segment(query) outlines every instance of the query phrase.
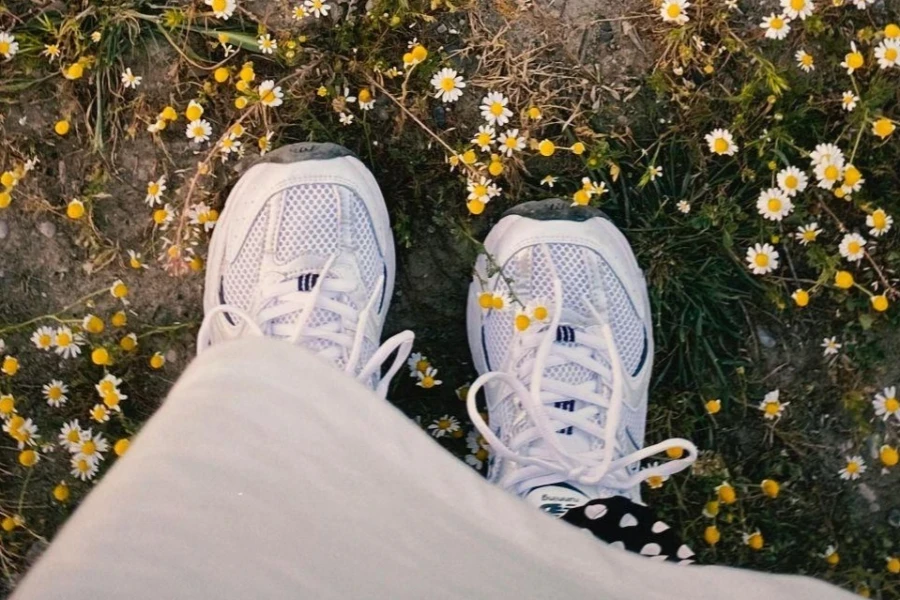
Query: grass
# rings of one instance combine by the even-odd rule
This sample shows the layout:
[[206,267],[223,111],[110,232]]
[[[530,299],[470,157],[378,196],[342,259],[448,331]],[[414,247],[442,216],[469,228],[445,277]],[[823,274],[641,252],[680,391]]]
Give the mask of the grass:
[[[292,20],[285,5],[257,15],[241,3],[230,20],[215,19],[203,3],[110,0],[62,13],[13,0],[0,13],[0,30],[15,33],[20,53],[0,67],[0,102],[10,110],[0,143],[0,171],[13,171],[34,155],[41,163],[10,190],[12,203],[0,216],[16,227],[41,219],[56,223],[68,243],[54,259],[48,246],[7,242],[24,303],[11,293],[0,299],[0,335],[23,366],[14,377],[0,377],[0,392],[16,395],[18,413],[33,418],[44,441],[54,441],[62,422],[75,418],[89,424],[95,384],[107,371],[121,378],[129,398],[107,424],[90,423],[112,441],[131,438],[150,415],[185,360],[152,370],[147,363],[156,352],[186,355],[201,315],[196,296],[208,234],[189,222],[190,209],[201,202],[218,209],[237,174],[213,146],[236,122],[245,126],[244,147],[250,157],[268,132],[275,146],[301,141],[333,141],[349,147],[371,167],[389,200],[400,265],[398,292],[386,333],[413,326],[419,350],[438,368],[444,385],[425,390],[400,377],[390,396],[424,427],[446,414],[463,420],[463,429],[438,441],[463,458],[469,426],[457,392],[474,378],[463,330],[468,279],[479,241],[508,206],[549,195],[542,177],[558,177],[553,193],[571,198],[584,176],[605,185],[609,193],[591,200],[624,230],[650,283],[656,350],[648,438],[689,437],[704,451],[695,468],[644,494],[683,534],[705,562],[812,575],[878,598],[900,597],[900,579],[885,569],[885,557],[897,555],[897,468],[881,473],[877,450],[884,444],[898,446],[898,422],[875,418],[870,400],[882,388],[896,383],[897,271],[900,260],[894,229],[875,241],[864,221],[876,208],[900,215],[899,133],[882,140],[870,132],[877,117],[900,118],[899,68],[878,70],[872,58],[886,24],[900,19],[895,7],[822,6],[782,41],[765,40],[758,23],[772,6],[729,11],[721,1],[697,0],[684,27],[672,26],[644,6],[623,16],[646,47],[646,69],[609,82],[589,62],[625,60],[601,48],[581,62],[564,43],[572,24],[554,22],[539,4],[522,12],[508,3],[376,2],[369,15],[340,6],[340,18]],[[34,468],[21,466],[15,441],[0,441],[0,470],[11,484],[0,491],[0,514],[13,526],[0,534],[1,588],[11,589],[34,548],[46,542],[94,483],[73,480],[64,448],[49,449]],[[481,95],[496,90],[509,97],[514,123],[531,140],[551,139],[559,150],[547,158],[530,146],[503,163],[502,192],[479,217],[466,210],[465,175],[480,166],[449,168],[448,159],[471,148]],[[866,180],[849,202],[815,188],[807,151],[822,143],[837,143]],[[38,324],[79,326],[88,311],[108,321],[103,334],[88,334],[83,358],[65,362],[34,349],[27,341]],[[788,164],[806,170],[812,183],[783,222],[766,221],[756,212],[756,198]],[[184,117],[154,136],[145,131],[167,104],[183,114],[189,100],[199,100],[214,134],[198,151],[184,139]],[[235,87],[242,65],[253,62],[254,86],[269,78],[282,87],[286,103],[269,109]],[[165,173],[174,221],[163,232],[143,201],[145,183]],[[429,80],[444,65],[461,71],[468,86],[458,104],[435,102]],[[778,249],[782,265],[768,276],[754,276],[745,265],[746,248],[766,241]],[[862,262],[850,264],[836,249],[846,228],[874,241]],[[354,97],[367,87],[377,99],[372,112],[349,105],[356,121],[347,127],[338,120],[345,86]],[[719,127],[729,129],[741,147],[734,157],[712,155],[702,138]],[[49,374],[69,384],[71,401],[60,410],[47,406],[40,391]],[[735,486],[738,499],[712,520],[701,513],[723,480]],[[766,422],[757,406],[775,388],[788,404],[784,419]],[[868,66],[851,78],[839,65],[853,40],[864,50]],[[869,470],[855,483],[838,478],[845,455],[863,455]],[[798,226],[813,220],[825,230],[817,243],[803,247],[792,238]],[[413,39],[429,50],[425,61],[409,69],[401,65]],[[104,291],[114,279],[125,279],[131,290],[127,307]],[[146,79],[138,90],[123,90],[118,77],[127,65]],[[817,57],[816,71],[802,73],[793,55],[802,47]],[[836,270],[850,270],[859,284],[847,292],[833,285]],[[264,32],[279,40],[278,52],[263,56],[254,40]],[[843,342],[837,358],[824,359],[819,344],[827,335]],[[767,540],[761,552],[744,545],[742,534],[759,529]],[[85,202],[87,216],[75,221],[65,216],[73,196]],[[69,272],[62,291],[49,284],[56,260]],[[758,484],[765,478],[781,482],[779,498],[765,498]],[[91,350],[102,347],[113,353],[112,366],[91,364]],[[67,81],[58,70],[81,60],[85,77]],[[841,93],[850,89],[861,98],[854,112],[841,110]],[[811,290],[811,305],[801,309],[790,298],[796,288]],[[884,293],[891,303],[886,313],[873,311],[869,296]],[[126,249],[140,252],[150,269],[130,269]],[[139,337],[138,349],[127,353],[118,344],[127,331]],[[129,313],[126,328],[111,327],[109,315],[123,308]],[[702,538],[712,523],[721,531],[722,541],[710,547]],[[52,132],[56,119],[70,120],[73,132],[63,138]],[[56,40],[63,54],[51,63],[40,51]],[[64,479],[71,497],[60,503],[50,494]],[[842,558],[832,566],[822,556],[831,544]],[[721,398],[722,411],[710,416],[704,403]],[[217,84],[212,73],[224,65],[229,81]],[[581,156],[564,149],[578,141],[587,147]],[[530,34],[537,26],[550,32],[549,42]],[[224,56],[222,34],[238,54]],[[526,115],[533,105],[544,114],[539,121]],[[238,97],[250,98],[248,109],[234,107]],[[687,215],[676,210],[679,200],[691,204]]]

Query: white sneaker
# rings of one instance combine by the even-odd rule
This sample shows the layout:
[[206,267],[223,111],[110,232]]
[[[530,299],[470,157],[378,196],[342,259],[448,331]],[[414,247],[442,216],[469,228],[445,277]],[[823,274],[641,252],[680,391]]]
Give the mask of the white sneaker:
[[[508,212],[491,231],[478,258],[468,300],[468,338],[475,365],[480,375],[468,392],[468,414],[491,447],[488,479],[557,516],[592,499],[620,495],[640,503],[640,482],[653,475],[668,475],[684,469],[696,459],[697,448],[685,439],[674,439],[643,449],[649,383],[653,359],[652,323],[646,283],[625,236],[598,210],[588,207],[573,207],[562,199],[523,203]],[[675,446],[684,449],[685,457],[641,471],[640,460]],[[513,305],[505,310],[481,308],[484,292],[504,296]],[[475,401],[477,391],[484,386],[490,426],[479,415]],[[516,314],[524,314],[532,321],[523,333],[516,326]],[[548,309],[547,316],[533,310],[540,305]]]
[[[270,153],[243,175],[231,192],[211,239],[204,293],[205,318],[198,335],[198,354],[211,344],[248,335],[272,336],[308,348],[384,396],[391,379],[403,364],[412,346],[413,334],[408,331],[393,336],[379,348],[381,332],[392,295],[395,276],[395,255],[387,208],[373,175],[348,150],[333,144],[295,144]],[[380,366],[395,350],[398,354],[387,374],[381,378]]]

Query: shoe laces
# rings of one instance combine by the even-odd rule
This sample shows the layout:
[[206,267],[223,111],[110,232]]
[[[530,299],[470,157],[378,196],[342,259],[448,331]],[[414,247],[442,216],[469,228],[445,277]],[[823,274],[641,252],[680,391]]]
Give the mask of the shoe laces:
[[[488,443],[495,456],[518,464],[520,468],[507,472],[498,483],[502,487],[522,495],[535,487],[563,481],[588,486],[598,486],[626,494],[648,478],[659,475],[668,476],[686,468],[696,460],[697,447],[687,439],[673,438],[625,455],[619,446],[617,436],[625,394],[623,388],[626,375],[608,322],[587,298],[582,299],[600,326],[600,335],[579,331],[577,344],[569,346],[557,343],[556,335],[562,313],[562,285],[558,277],[553,284],[555,308],[548,323],[534,331],[521,334],[505,370],[485,373],[472,384],[467,395],[467,411],[474,425]],[[514,402],[518,410],[509,444],[505,444],[488,425],[477,410],[476,397],[478,391],[489,384],[495,386],[495,392],[506,392],[499,402]],[[573,385],[545,376],[546,368],[573,363],[594,374],[602,386]],[[687,452],[685,457],[631,473],[628,468],[649,457],[677,446]],[[591,450],[575,453],[563,444],[563,437],[559,432],[568,428],[589,438]],[[558,407],[559,403],[568,400],[580,402],[581,408],[572,412]],[[604,354],[608,359],[607,365],[593,357]],[[600,411],[605,411],[605,424],[599,425]],[[607,394],[596,391],[597,387],[607,390]]]
[[[241,328],[239,334],[273,337],[306,347],[338,366],[343,359],[343,370],[368,386],[373,375],[379,374],[382,366],[392,354],[397,353],[387,373],[380,377],[374,389],[379,396],[385,397],[392,378],[404,364],[412,348],[414,335],[411,331],[403,331],[386,340],[356,373],[360,361],[367,323],[374,310],[384,283],[383,273],[374,284],[374,290],[363,307],[359,310],[346,301],[347,294],[355,289],[357,282],[342,276],[332,269],[338,255],[334,255],[327,260],[313,286],[307,291],[300,290],[297,275],[272,270],[264,274],[258,299],[248,311],[233,304],[223,303],[215,307],[206,314],[199,330],[197,340],[198,356],[210,345],[214,318],[221,313],[240,318]],[[314,327],[308,324],[315,310],[326,311],[336,317]],[[297,319],[282,319],[292,315],[297,315]]]

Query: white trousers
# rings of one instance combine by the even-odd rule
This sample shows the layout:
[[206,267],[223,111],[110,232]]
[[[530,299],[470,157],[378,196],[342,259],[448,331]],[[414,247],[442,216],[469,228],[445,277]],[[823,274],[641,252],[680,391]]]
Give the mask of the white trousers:
[[321,599],[590,599],[826,600],[855,597],[823,582],[795,576],[772,575],[721,567],[677,566],[615,549],[571,525],[558,521],[492,485],[440,447],[394,407],[303,349],[260,338],[226,343],[208,350],[188,368],[160,410],[146,425],[128,451],[78,509],[13,595],[13,599],[128,600],[316,598]]

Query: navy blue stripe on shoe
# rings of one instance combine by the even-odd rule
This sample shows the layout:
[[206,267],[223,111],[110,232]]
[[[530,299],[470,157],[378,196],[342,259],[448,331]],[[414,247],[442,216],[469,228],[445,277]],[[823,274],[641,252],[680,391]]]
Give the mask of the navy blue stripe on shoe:
[[558,342],[575,342],[575,333],[574,329],[570,326],[563,325],[559,325],[557,329],[556,340]]
[[298,280],[298,290],[305,292],[311,291],[315,286],[319,277],[318,274],[312,273],[301,274]]
[[[563,410],[570,412],[574,412],[575,408],[575,400],[568,400],[564,401],[554,402],[554,407]],[[557,431],[557,433],[569,435],[573,435],[573,428],[574,427],[570,426]]]

